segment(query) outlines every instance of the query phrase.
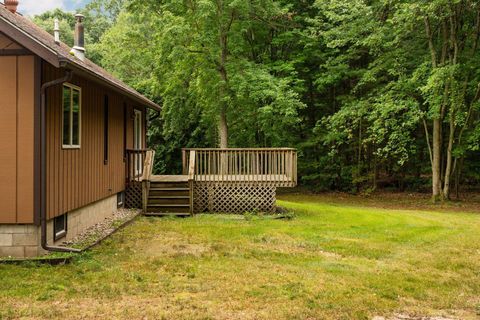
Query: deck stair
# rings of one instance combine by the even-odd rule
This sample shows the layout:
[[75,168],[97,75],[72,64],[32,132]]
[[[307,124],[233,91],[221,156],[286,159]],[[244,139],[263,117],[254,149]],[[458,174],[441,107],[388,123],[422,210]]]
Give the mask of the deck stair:
[[187,176],[152,176],[151,178],[145,215],[150,216],[190,216],[192,211],[191,204],[191,194]]

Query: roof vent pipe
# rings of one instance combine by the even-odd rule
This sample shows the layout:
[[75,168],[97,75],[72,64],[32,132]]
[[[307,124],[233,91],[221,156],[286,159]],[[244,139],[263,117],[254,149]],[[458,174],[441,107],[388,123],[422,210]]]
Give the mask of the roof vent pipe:
[[19,2],[18,0],[5,0],[4,3],[5,7],[11,12],[15,14],[17,11],[17,9]]
[[74,55],[79,59],[83,61],[84,61],[85,57],[85,49],[84,30],[83,21],[85,17],[85,16],[81,14],[77,14],[75,15],[76,21],[75,27],[74,42],[74,46],[72,50]]
[[56,19],[54,21],[54,34],[55,42],[58,46],[60,43],[60,36],[59,21],[60,20]]

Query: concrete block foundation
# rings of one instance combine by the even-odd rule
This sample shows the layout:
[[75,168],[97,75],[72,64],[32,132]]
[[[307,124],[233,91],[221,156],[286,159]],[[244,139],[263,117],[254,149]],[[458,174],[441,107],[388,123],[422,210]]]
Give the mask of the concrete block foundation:
[[[53,220],[48,221],[47,226],[47,237],[49,245],[58,245],[65,241],[71,240],[92,226],[99,223],[113,215],[117,209],[117,194],[98,201],[81,208],[68,212],[66,237],[54,242],[53,226],[54,228]],[[15,258],[24,258],[35,257],[46,253],[41,247],[41,231],[40,226],[32,225],[10,225],[0,224],[0,258],[10,257]]]

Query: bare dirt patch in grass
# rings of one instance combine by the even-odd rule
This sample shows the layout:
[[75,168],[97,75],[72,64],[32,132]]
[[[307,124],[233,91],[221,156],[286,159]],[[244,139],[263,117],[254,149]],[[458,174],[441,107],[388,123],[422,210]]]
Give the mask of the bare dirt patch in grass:
[[299,240],[287,235],[262,235],[253,239],[253,243],[250,245],[252,249],[267,251],[288,255],[301,254],[310,255],[335,259],[342,259],[342,255],[334,252],[325,251],[315,243],[313,242]]
[[192,243],[181,234],[172,232],[167,232],[156,235],[138,249],[144,255],[150,257],[173,257],[188,256],[199,257],[211,251],[211,247],[203,243]]
[[440,316],[412,316],[404,314],[400,314],[398,313],[388,317],[379,316],[375,316],[372,320],[458,320],[459,318]]

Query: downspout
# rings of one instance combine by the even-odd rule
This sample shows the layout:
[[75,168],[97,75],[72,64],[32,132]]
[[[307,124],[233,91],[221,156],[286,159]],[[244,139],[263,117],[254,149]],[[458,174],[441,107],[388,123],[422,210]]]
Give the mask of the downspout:
[[47,236],[47,218],[46,195],[47,184],[46,181],[46,168],[47,170],[46,160],[46,92],[48,88],[70,81],[73,75],[72,70],[66,70],[66,73],[64,77],[46,83],[41,86],[41,100],[40,123],[41,130],[40,138],[41,158],[41,173],[40,178],[41,182],[40,193],[40,211],[41,233],[41,245],[44,250],[54,252],[66,252],[79,253],[81,250],[73,248],[53,246],[48,245]]

